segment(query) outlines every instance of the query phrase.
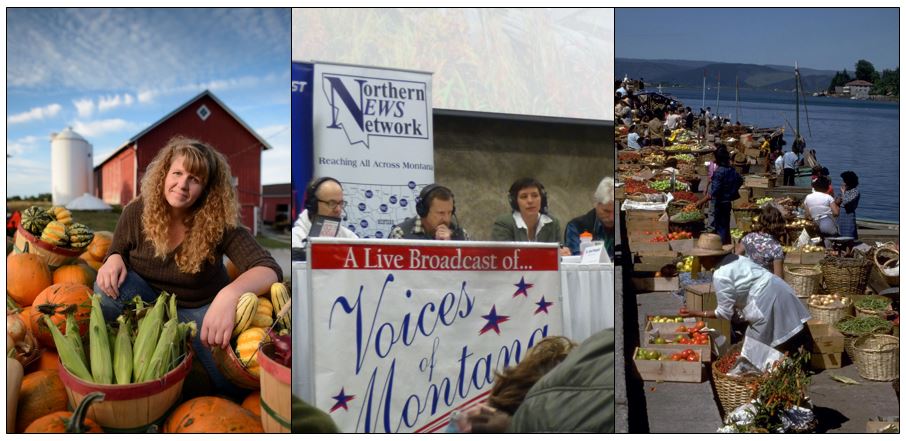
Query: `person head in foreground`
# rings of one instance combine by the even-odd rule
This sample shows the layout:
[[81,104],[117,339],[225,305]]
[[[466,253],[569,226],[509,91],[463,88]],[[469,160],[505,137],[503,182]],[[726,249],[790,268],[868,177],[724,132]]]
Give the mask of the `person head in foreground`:
[[[345,200],[342,185],[337,179],[326,176],[313,179],[306,188],[304,196],[304,204],[303,209],[292,228],[291,246],[293,255],[301,257],[303,249],[309,237],[312,225],[317,216],[342,219],[347,202]],[[357,238],[356,233],[341,224],[335,237],[346,238]],[[305,260],[294,257],[293,260]]]
[[423,188],[416,199],[416,216],[408,219],[393,227],[389,237],[396,239],[402,238],[406,239],[439,240],[468,240],[468,234],[455,221],[456,217],[455,198],[453,192],[447,187],[437,184],[429,184]]
[[[508,379],[499,377],[500,385],[495,384],[489,404],[468,412],[466,420],[473,432],[498,432],[527,433],[547,432],[564,433],[613,433],[615,428],[614,357],[615,346],[613,329],[605,329],[589,337],[577,347],[560,337],[541,353],[535,355],[536,360],[527,359],[519,364],[529,362],[524,372],[517,366]],[[546,373],[536,380],[530,381],[536,374],[546,369]]]

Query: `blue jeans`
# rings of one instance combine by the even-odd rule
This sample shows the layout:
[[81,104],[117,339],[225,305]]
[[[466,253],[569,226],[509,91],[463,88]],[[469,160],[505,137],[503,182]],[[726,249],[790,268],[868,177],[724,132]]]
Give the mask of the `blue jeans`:
[[[201,343],[200,335],[204,317],[210,304],[195,308],[177,308],[177,315],[180,322],[195,322],[198,334],[191,340],[197,358],[205,369],[218,392],[231,397],[243,397],[245,393],[225,378],[218,368],[210,349]],[[153,303],[160,294],[135,272],[129,269],[126,279],[119,288],[120,295],[115,299],[101,293],[101,308],[106,322],[115,321],[127,305],[131,305],[134,296],[140,296],[145,303]],[[96,283],[94,287],[94,292],[103,293],[100,288]]]
[[730,233],[730,219],[732,210],[731,206],[731,202],[720,202],[714,201],[714,216],[712,224],[716,234],[720,235],[723,244],[726,245],[732,243]]

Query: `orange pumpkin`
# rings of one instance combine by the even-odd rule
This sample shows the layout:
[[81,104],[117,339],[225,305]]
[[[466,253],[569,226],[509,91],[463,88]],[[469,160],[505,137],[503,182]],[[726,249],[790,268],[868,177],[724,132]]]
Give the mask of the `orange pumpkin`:
[[59,371],[55,370],[42,370],[28,374],[23,379],[17,404],[16,427],[17,433],[22,433],[32,422],[45,415],[59,411],[66,411],[68,402],[65,388],[59,376]]
[[26,369],[31,372],[42,370],[55,370],[59,368],[59,357],[57,352],[50,348],[45,348],[36,362],[30,364]]
[[75,309],[75,317],[79,326],[79,330],[82,337],[87,334],[90,311],[90,296],[93,292],[91,288],[80,284],[63,283],[49,286],[36,297],[33,305],[35,310],[31,314],[31,327],[35,336],[44,348],[56,348],[52,336],[43,319],[43,315],[47,314],[53,323],[65,334],[66,310],[71,307]]
[[52,284],[51,273],[45,261],[36,254],[10,254],[7,258],[7,292],[20,306],[24,307],[32,304],[36,296],[43,290]]
[[19,313],[20,318],[22,319],[28,329],[34,334],[35,330],[33,329],[32,316],[34,310],[32,306],[28,306],[23,308]]
[[83,266],[79,264],[73,265],[63,265],[53,272],[53,284],[67,283],[80,284],[90,287],[93,286],[96,275],[93,269],[86,264]]
[[246,409],[254,414],[260,418],[261,414],[260,399],[260,390],[256,390],[247,396],[242,403],[242,407]]
[[205,396],[195,398],[185,402],[174,409],[165,422],[163,428],[165,433],[263,433],[263,428],[259,418],[234,402],[220,397]]
[[96,261],[102,262],[105,257],[113,238],[113,233],[108,231],[95,231],[93,240],[88,246],[86,252]]
[[103,400],[105,395],[101,392],[93,392],[84,397],[74,412],[62,411],[55,412],[41,417],[34,421],[26,428],[25,433],[104,433],[100,425],[86,417],[88,408],[94,401]]
[[85,263],[96,271],[98,271],[103,264],[103,261],[95,260],[93,256],[87,251],[86,251],[79,256],[81,260],[85,262]]

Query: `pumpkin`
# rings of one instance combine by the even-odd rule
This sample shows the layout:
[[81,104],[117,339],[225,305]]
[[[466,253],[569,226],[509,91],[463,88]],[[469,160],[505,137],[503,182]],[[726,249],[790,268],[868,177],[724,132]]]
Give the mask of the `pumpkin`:
[[79,264],[75,264],[73,265],[65,265],[60,267],[53,272],[53,283],[56,284],[64,283],[81,284],[89,287],[93,287],[96,272],[91,267],[86,264],[83,266]]
[[59,357],[56,351],[52,349],[45,348],[38,359],[39,360],[28,367],[30,371],[49,370],[55,370],[59,368]]
[[[113,238],[113,233],[109,231],[96,231],[93,238],[87,248],[87,253],[92,257],[94,261],[103,262]],[[84,255],[81,257],[86,260],[87,260]]]
[[28,306],[21,309],[19,313],[18,313],[20,317],[23,321],[30,332],[35,333],[35,331],[33,328],[32,313],[33,315],[34,310],[32,306]]
[[43,290],[52,284],[52,275],[45,261],[36,254],[14,254],[7,256],[7,292],[21,307],[32,305],[37,295]]
[[88,408],[94,401],[103,400],[105,394],[101,392],[92,392],[84,397],[74,412],[62,411],[55,412],[41,417],[34,421],[25,429],[25,433],[104,433],[100,425],[93,421],[86,418]]
[[59,411],[66,411],[68,402],[65,388],[60,378],[58,370],[41,370],[24,376],[17,405],[16,431],[21,434],[32,422],[45,415]]
[[103,262],[95,259],[90,253],[89,251],[85,251],[84,253],[79,256],[81,260],[85,262],[86,265],[90,267],[96,271],[98,271],[103,264]]
[[34,235],[39,236],[49,222],[55,220],[55,217],[44,209],[37,206],[32,206],[25,210],[21,214],[21,224],[24,229]]
[[83,224],[79,223],[73,223],[67,230],[68,238],[72,248],[80,249],[81,248],[85,248],[93,241],[94,233],[90,228]]
[[259,417],[261,416],[260,395],[260,390],[256,390],[247,396],[242,403],[242,407],[251,412]]
[[183,403],[175,408],[163,424],[164,433],[264,433],[260,418],[232,401],[220,397],[204,396],[192,399]]
[[41,291],[35,299],[33,306],[35,310],[31,315],[31,328],[43,347],[52,348],[56,347],[53,340],[52,335],[43,320],[43,315],[48,315],[53,323],[65,334],[66,312],[71,308],[75,310],[75,317],[79,326],[80,333],[83,337],[87,334],[89,317],[91,308],[90,303],[90,296],[94,291],[85,285],[66,283],[52,285]]

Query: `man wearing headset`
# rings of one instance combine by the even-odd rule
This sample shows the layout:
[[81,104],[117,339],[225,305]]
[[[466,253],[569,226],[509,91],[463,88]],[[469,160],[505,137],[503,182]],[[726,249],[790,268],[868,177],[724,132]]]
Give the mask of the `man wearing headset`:
[[[292,248],[303,248],[316,215],[341,218],[343,210],[346,206],[341,185],[336,179],[329,177],[322,177],[312,181],[310,185],[306,188],[304,205],[305,209],[299,216],[292,229]],[[340,226],[339,231],[336,237],[345,238],[357,238],[357,235],[346,227]]]
[[453,192],[442,185],[430,184],[423,188],[416,200],[416,207],[417,216],[408,218],[392,228],[389,237],[395,239],[450,240],[470,240],[468,233],[455,222],[455,202]]
[[564,239],[567,247],[576,255],[580,254],[580,235],[586,231],[590,233],[593,241],[603,241],[608,254],[612,259],[614,255],[615,227],[614,186],[613,178],[608,177],[601,180],[594,195],[595,199],[595,207],[585,214],[574,218],[567,224]]

